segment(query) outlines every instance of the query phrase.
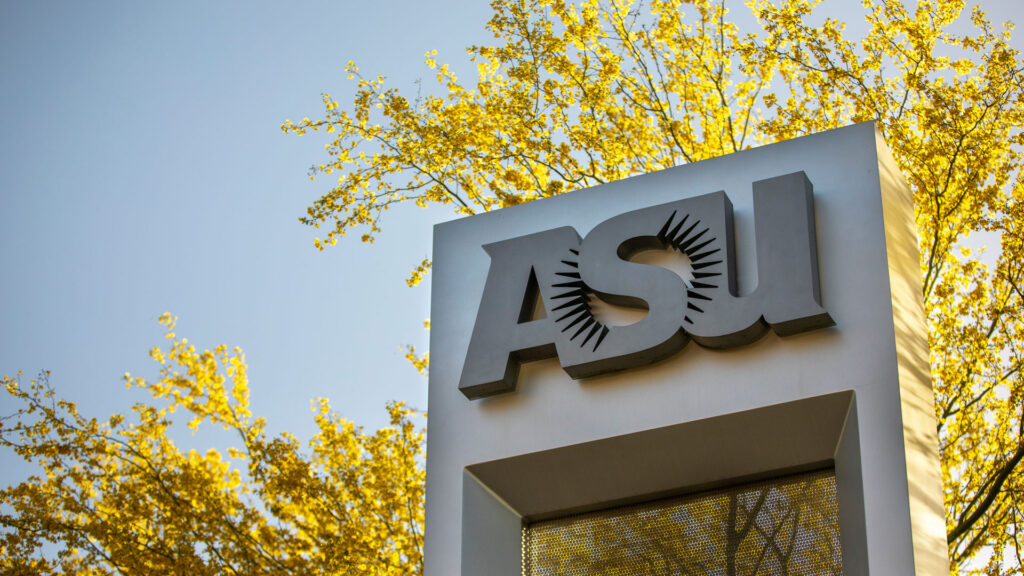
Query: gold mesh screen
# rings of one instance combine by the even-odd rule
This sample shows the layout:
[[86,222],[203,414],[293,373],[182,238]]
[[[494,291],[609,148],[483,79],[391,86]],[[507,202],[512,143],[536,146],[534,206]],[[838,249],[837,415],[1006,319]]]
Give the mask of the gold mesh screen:
[[532,523],[523,528],[523,573],[527,576],[555,576],[592,575],[613,576],[710,575],[733,576],[842,576],[842,567],[834,470],[824,470],[663,500]]

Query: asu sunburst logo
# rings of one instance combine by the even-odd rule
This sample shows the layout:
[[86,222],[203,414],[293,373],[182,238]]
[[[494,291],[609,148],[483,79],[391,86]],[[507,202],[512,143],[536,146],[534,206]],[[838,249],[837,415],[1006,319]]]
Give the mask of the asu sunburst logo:
[[[675,251],[685,256],[690,268],[690,278],[686,278],[687,313],[684,317],[685,323],[694,324],[691,315],[705,313],[699,302],[713,300],[710,291],[717,289],[719,285],[711,283],[721,276],[722,250],[715,236],[710,233],[710,227],[702,225],[700,220],[685,214],[677,219],[677,211],[672,211],[656,235],[665,249]],[[610,331],[610,327],[597,318],[590,304],[596,294],[581,277],[579,270],[579,250],[570,249],[566,258],[559,262],[566,267],[554,273],[561,280],[550,287],[560,291],[551,296],[552,300],[563,301],[551,310],[560,314],[554,319],[562,333],[570,333],[569,340],[578,343],[582,349],[592,342],[592,351],[596,352]]]
[[[738,296],[733,249],[733,205],[724,192],[715,192],[624,212],[597,224],[582,239],[575,229],[567,226],[483,245],[492,260],[458,388],[471,399],[514,390],[520,363],[557,356],[563,369],[576,380],[653,363],[672,355],[692,340],[705,347],[723,349],[752,343],[771,330],[782,336],[834,325],[833,320],[820,303],[812,186],[802,171],[753,183],[753,210],[757,268],[756,289],[746,295]],[[686,278],[660,264],[638,261],[643,253],[662,250],[678,255],[688,264]],[[596,304],[640,310],[640,319],[614,325],[595,310]],[[539,302],[546,312],[542,318],[529,314]]]

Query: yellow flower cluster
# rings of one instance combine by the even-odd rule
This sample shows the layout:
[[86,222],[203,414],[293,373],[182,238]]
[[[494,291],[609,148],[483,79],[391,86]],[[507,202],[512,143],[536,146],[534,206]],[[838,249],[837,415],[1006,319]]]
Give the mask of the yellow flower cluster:
[[[580,0],[493,0],[494,15],[488,25],[497,43],[468,49],[477,77],[461,82],[433,51],[425,59],[437,82],[435,93],[411,101],[378,78],[364,78],[353,62],[347,65],[358,92],[350,108],[341,107],[326,94],[323,117],[281,126],[288,133],[330,129],[329,158],[315,174],[339,173],[333,187],[311,205],[301,220],[312,226],[328,225],[330,242],[358,227],[368,242],[379,232],[381,213],[401,203],[451,205],[458,214],[472,214],[861,121],[875,121],[914,193],[946,491],[949,545],[954,569],[989,574],[1021,574],[1024,514],[1019,504],[1024,488],[1024,469],[1022,292],[1024,193],[1020,181],[1024,123],[1024,62],[1010,44],[1012,26],[993,26],[979,6],[968,11],[965,0],[862,1],[866,30],[861,38],[849,39],[843,22],[817,16],[819,0],[747,0],[758,26],[743,32],[730,19],[724,2],[708,0]],[[1000,244],[985,267],[963,248],[981,237]],[[420,282],[427,266],[418,265],[408,283]],[[408,358],[419,368],[426,364],[409,349]],[[967,32],[953,32],[955,23],[968,25]]]
[[[286,433],[273,437],[265,433],[265,421],[249,412],[249,385],[242,351],[221,346],[201,352],[174,333],[175,318],[163,315],[170,346],[150,351],[160,368],[160,378],[152,382],[125,374],[126,383],[149,392],[155,403],[137,403],[132,417],[116,413],[105,422],[82,416],[74,404],[56,397],[45,373],[22,388],[20,377],[2,379],[8,399],[22,407],[0,422],[0,444],[46,472],[0,492],[0,565],[9,573],[116,574],[126,573],[249,574],[333,574],[406,575],[422,573],[424,431],[414,424],[415,413],[398,402],[389,406],[390,425],[370,435],[336,415],[326,400],[315,401],[312,413],[319,433],[305,444]],[[228,431],[235,445],[226,450],[182,451],[171,441],[172,413],[179,410],[192,417],[188,425],[197,430],[206,422]]]

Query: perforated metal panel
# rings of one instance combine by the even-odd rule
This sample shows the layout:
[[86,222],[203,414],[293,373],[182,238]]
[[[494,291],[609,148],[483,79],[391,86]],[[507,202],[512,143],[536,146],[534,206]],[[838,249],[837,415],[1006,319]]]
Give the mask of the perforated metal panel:
[[591,575],[614,576],[710,575],[733,576],[842,576],[842,567],[834,470],[823,470],[712,491],[528,524],[523,530],[523,573],[527,576],[560,576]]

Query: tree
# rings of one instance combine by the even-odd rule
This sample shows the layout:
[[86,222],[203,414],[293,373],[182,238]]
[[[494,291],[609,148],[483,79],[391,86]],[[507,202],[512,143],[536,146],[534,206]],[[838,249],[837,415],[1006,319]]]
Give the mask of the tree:
[[[18,378],[2,378],[7,394],[22,407],[0,422],[0,444],[40,468],[43,474],[0,491],[0,566],[4,573],[129,574],[348,574],[403,575],[422,573],[424,435],[414,424],[414,413],[398,402],[388,406],[392,424],[371,435],[333,413],[326,398],[314,402],[313,414],[319,433],[304,446],[288,432],[272,438],[265,431],[265,420],[250,415],[247,371],[241,351],[219,347],[199,353],[185,338],[175,339],[173,318],[164,314],[169,348],[153,348],[150,354],[161,366],[158,382],[125,375],[127,385],[147,390],[156,402],[135,404],[131,418],[117,413],[104,422],[81,415],[74,404],[56,397],[45,373],[24,388]],[[168,435],[178,410],[190,417],[189,428],[220,427],[234,437],[235,446],[225,451],[182,452]]]
[[[492,0],[494,15],[488,25],[497,43],[467,49],[478,76],[464,84],[430,52],[425,63],[436,72],[438,94],[409,100],[380,77],[365,78],[351,61],[346,68],[356,83],[356,98],[348,110],[326,93],[324,117],[282,125],[284,131],[300,134],[321,130],[331,134],[327,160],[312,169],[311,178],[339,172],[336,184],[309,207],[301,222],[329,230],[314,244],[322,250],[350,231],[360,230],[364,241],[373,241],[383,211],[405,203],[452,205],[458,214],[472,214],[861,121],[873,120],[887,141],[914,194],[944,480],[949,550],[954,571],[1020,575],[1024,441],[1024,380],[1022,376],[1024,231],[1024,189],[1020,182],[1024,113],[1021,55],[1009,46],[1012,27],[995,28],[978,6],[968,11],[963,0],[920,0],[912,11],[896,0],[864,0],[867,34],[855,41],[845,38],[844,24],[831,18],[815,24],[817,0],[747,1],[761,29],[743,33],[727,16],[724,0],[581,0]],[[999,240],[997,251],[980,254],[980,239]],[[426,260],[413,273],[409,283],[417,283],[430,266]],[[957,23],[966,23],[968,33],[954,33]]]

